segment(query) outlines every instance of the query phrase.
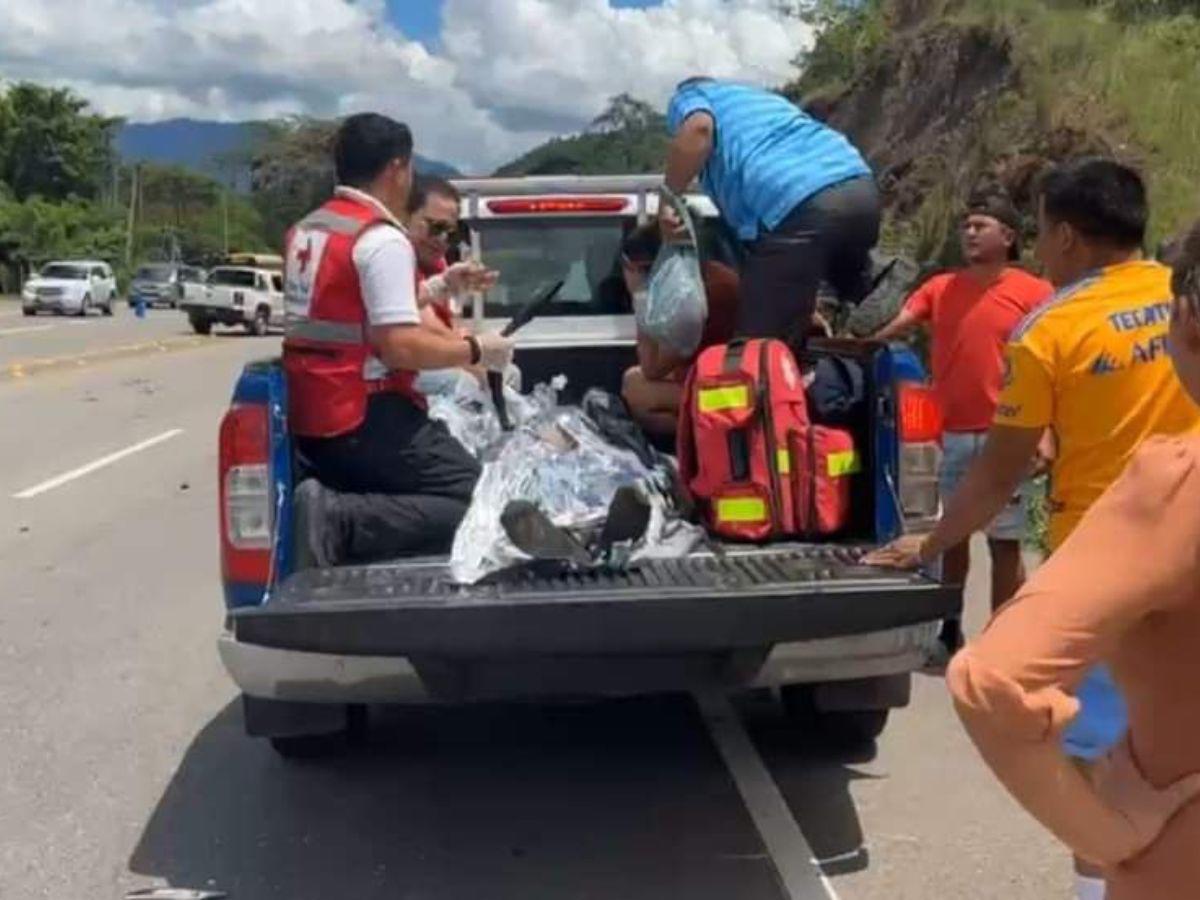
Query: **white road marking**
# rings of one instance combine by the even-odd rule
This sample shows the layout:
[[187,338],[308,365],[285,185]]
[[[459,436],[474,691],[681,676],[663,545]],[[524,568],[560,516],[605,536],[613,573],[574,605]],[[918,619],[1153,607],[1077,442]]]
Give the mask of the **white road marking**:
[[50,325],[43,325],[39,326],[28,326],[5,329],[0,329],[0,336],[5,336],[45,331],[53,329],[56,326]]
[[769,854],[787,900],[839,900],[836,891],[815,863],[813,851],[802,833],[776,784],[727,697],[722,694],[694,694],[694,698],[710,735],[734,780],[746,808],[750,814]]
[[13,495],[14,499],[30,499],[112,464],[120,460],[178,436],[183,433],[183,429],[175,428],[105,456]]

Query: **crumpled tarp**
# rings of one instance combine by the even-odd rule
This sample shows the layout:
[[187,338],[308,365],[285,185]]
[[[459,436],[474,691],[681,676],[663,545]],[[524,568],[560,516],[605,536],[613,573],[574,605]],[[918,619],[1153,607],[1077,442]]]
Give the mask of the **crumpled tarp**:
[[509,393],[509,411],[515,426],[512,432],[502,432],[487,394],[465,390],[448,397],[431,399],[430,416],[444,421],[453,435],[484,464],[467,513],[457,532],[451,555],[451,576],[457,583],[471,584],[531,559],[513,545],[501,526],[500,515],[512,500],[534,501],[554,524],[581,535],[585,541],[602,527],[615,492],[624,485],[635,485],[651,506],[650,524],[643,538],[621,552],[618,564],[630,564],[640,559],[684,556],[704,541],[704,530],[681,520],[671,501],[672,473],[664,463],[649,467],[632,451],[614,446],[603,438],[593,421],[578,407],[557,405],[557,394],[566,384],[561,376],[551,385],[538,385],[529,396]]

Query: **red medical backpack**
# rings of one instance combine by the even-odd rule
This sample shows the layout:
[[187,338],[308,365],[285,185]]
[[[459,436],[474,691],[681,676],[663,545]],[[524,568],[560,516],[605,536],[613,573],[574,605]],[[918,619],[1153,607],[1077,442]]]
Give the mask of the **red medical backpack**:
[[777,340],[753,339],[709,347],[700,353],[686,381],[679,422],[677,450],[681,477],[703,511],[711,532],[735,540],[760,541],[786,537],[814,537],[836,533],[846,526],[850,509],[850,477],[859,470],[859,461],[850,432],[809,422],[804,384],[798,365],[787,345]]

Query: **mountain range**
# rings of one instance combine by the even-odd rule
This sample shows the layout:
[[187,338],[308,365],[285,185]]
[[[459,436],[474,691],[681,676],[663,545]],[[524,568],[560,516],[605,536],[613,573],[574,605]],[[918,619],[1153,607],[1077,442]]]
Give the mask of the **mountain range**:
[[[239,186],[247,186],[249,175],[245,158],[265,123],[259,122],[223,122],[178,118],[156,122],[124,124],[117,133],[116,145],[121,158],[127,162],[150,162],[168,165],[180,165],[221,178],[227,166],[233,166],[232,176]],[[415,160],[417,169],[424,173],[452,177],[461,174],[452,166],[417,154]]]

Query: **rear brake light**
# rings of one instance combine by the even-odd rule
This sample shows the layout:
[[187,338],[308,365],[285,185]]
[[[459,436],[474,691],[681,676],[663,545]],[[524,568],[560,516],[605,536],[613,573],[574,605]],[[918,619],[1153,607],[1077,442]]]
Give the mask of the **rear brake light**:
[[485,203],[491,213],[501,215],[514,214],[561,213],[617,213],[625,210],[629,202],[625,197],[559,197],[539,199],[527,198],[490,200]]
[[257,404],[234,404],[226,414],[220,427],[219,467],[222,568],[225,581],[266,585],[270,577],[273,522],[269,463],[269,432],[266,406]]
[[942,420],[940,408],[932,388],[919,383],[905,383],[900,385],[898,391],[899,423],[900,441],[913,443],[940,442],[942,433]]
[[899,501],[903,517],[910,527],[915,527],[918,521],[929,522],[939,514],[940,503],[938,477],[941,461],[940,444],[943,426],[940,406],[932,389],[923,383],[903,382],[898,387],[899,471]]

